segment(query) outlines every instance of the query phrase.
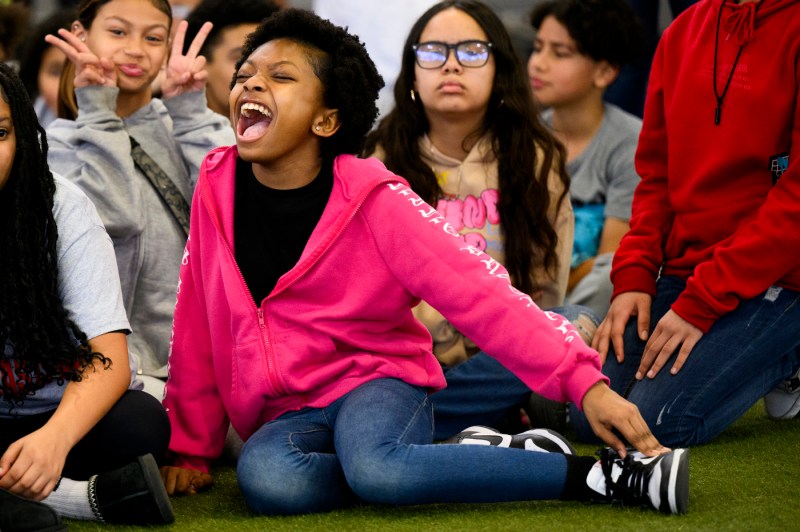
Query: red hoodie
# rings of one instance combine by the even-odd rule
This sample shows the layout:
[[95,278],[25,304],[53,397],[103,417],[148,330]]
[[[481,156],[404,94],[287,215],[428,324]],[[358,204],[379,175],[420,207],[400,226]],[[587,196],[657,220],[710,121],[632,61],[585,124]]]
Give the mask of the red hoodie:
[[[796,161],[800,147],[800,108],[797,104],[800,50],[800,3],[795,0],[768,0],[740,5],[719,0],[704,0],[687,10],[668,27],[660,42],[652,68],[636,162],[641,181],[634,196],[631,227],[615,255],[612,276],[615,295],[633,290],[654,294],[658,273],[687,279],[686,288],[671,309],[706,333],[719,317],[735,309],[741,300],[751,299],[775,284],[800,291],[800,167]],[[719,125],[715,125],[716,92],[722,96],[734,62],[736,67],[723,100]],[[717,60],[715,69],[715,37],[718,21]],[[739,60],[734,59],[743,44]]]

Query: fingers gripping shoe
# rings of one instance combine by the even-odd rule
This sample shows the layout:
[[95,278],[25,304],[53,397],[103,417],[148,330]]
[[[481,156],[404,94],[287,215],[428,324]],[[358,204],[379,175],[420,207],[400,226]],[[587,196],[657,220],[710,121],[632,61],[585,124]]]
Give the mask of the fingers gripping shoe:
[[140,457],[136,461],[115,470],[90,477],[88,489],[91,508],[98,520],[105,523],[139,525],[168,524],[174,521],[173,509],[160,476],[159,469],[152,455],[148,454]]
[[782,382],[773,390],[767,394],[764,398],[766,412],[770,418],[785,420],[795,418],[800,412],[800,369],[792,377]]
[[444,442],[454,444],[472,444],[514,448],[542,452],[550,452],[575,455],[577,453],[568,440],[553,430],[547,429],[532,429],[516,435],[505,434],[491,428],[482,426],[474,426],[468,428]]
[[629,451],[624,460],[611,449],[599,450],[600,459],[587,478],[587,485],[605,496],[605,500],[619,502],[625,505],[637,505],[652,508],[665,513],[680,514],[685,513],[688,508],[689,480],[689,449],[683,448],[653,457],[648,457],[636,451]]

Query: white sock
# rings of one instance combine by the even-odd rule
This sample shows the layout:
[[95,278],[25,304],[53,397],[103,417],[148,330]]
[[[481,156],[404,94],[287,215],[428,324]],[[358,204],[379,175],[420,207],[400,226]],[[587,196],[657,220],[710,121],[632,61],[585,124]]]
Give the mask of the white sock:
[[57,488],[46,498],[42,502],[50,507],[60,515],[64,517],[72,519],[97,521],[98,520],[91,508],[88,495],[88,481],[77,481],[62,477]]

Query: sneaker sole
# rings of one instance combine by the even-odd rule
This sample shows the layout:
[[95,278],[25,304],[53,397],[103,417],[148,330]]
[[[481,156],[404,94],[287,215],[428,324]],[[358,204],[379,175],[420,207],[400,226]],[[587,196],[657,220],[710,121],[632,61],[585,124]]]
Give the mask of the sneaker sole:
[[669,457],[665,457],[660,466],[662,469],[662,474],[667,474],[669,479],[665,483],[662,479],[661,493],[661,504],[659,510],[666,513],[679,514],[686,513],[688,509],[689,487],[689,448],[674,450]]
[[154,458],[151,453],[137,458],[139,464],[146,484],[161,518],[161,524],[168,524],[173,523],[175,519],[173,509],[168,495],[160,475],[159,469]]

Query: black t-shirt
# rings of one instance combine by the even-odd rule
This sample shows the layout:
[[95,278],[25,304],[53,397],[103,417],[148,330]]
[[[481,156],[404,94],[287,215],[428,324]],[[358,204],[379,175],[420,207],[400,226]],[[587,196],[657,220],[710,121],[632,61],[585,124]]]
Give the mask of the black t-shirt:
[[319,174],[311,183],[298,189],[284,190],[272,189],[258,182],[252,171],[252,164],[238,158],[236,172],[234,214],[234,252],[237,263],[253,298],[258,306],[272,290],[280,277],[296,265],[313,230],[319,221],[330,196],[333,184],[332,164],[323,164]]

